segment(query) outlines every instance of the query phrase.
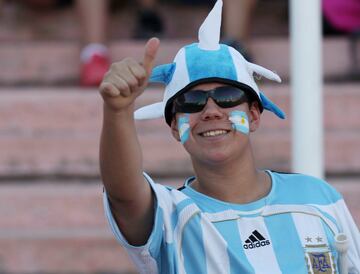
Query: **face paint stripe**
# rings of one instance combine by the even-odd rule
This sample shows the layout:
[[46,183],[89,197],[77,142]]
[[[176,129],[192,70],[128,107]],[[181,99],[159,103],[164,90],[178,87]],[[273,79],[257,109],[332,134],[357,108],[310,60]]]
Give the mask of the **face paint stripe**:
[[189,119],[189,115],[185,115],[180,117],[179,116],[178,123],[178,129],[181,143],[184,144],[188,139],[190,135],[190,128]]
[[235,130],[247,135],[249,134],[249,122],[247,114],[245,112],[236,110],[237,111],[232,111],[229,116],[229,120],[232,122],[232,126]]

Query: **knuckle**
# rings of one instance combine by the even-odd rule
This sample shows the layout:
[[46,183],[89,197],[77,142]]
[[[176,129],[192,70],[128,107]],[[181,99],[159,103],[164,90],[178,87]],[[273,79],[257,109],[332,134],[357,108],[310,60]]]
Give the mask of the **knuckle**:
[[117,85],[120,90],[125,90],[129,88],[127,82],[126,82],[122,80],[120,80]]
[[101,91],[107,89],[108,83],[104,81],[100,84],[99,88]]
[[115,62],[110,65],[110,71],[114,71],[115,72],[120,70],[124,67],[126,67],[126,64],[123,60],[119,62]]
[[132,59],[129,60],[129,63],[134,67],[138,67],[139,65],[138,61],[132,58]]
[[100,89],[100,94],[103,96],[109,93],[109,89],[106,87],[104,87]]
[[129,86],[131,86],[133,88],[138,86],[138,81],[135,79],[130,79],[129,82]]
[[110,70],[108,70],[104,75],[103,79],[105,80],[109,78],[110,78],[111,74],[112,75]]
[[118,67],[121,62],[114,62],[116,63],[112,63],[110,66],[110,71],[114,70]]
[[134,59],[130,57],[127,57],[123,59],[124,63],[127,63],[125,64],[129,65],[134,63]]
[[146,73],[144,69],[140,67],[137,67],[134,71],[135,75],[136,73],[137,78],[138,78],[142,79],[146,77]]
[[129,81],[123,80],[125,79],[121,79],[118,81],[118,85],[123,89],[129,89],[129,85],[130,85]]
[[102,85],[101,83],[100,90],[101,92],[106,93],[110,91],[111,91],[112,85],[109,83],[103,83]]

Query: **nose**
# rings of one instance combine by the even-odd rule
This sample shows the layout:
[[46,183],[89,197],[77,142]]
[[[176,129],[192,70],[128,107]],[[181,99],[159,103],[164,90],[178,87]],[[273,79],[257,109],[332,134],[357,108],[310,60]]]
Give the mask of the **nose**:
[[220,119],[224,117],[224,113],[222,112],[220,107],[216,104],[212,98],[209,98],[204,108],[201,113],[201,116],[202,120],[209,120],[216,119]]

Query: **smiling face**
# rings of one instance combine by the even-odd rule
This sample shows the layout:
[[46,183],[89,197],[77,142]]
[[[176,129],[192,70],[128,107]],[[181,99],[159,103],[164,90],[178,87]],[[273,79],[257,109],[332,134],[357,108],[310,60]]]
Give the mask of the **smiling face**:
[[[229,108],[222,108],[217,105],[212,98],[209,98],[203,110],[199,112],[186,114],[190,125],[190,133],[188,139],[184,144],[185,148],[191,156],[193,160],[204,162],[209,164],[220,163],[232,159],[241,155],[246,147],[249,146],[249,136],[234,129],[229,118],[231,113],[236,110],[245,112],[249,119],[249,128],[251,133],[258,128],[260,120],[260,112],[256,102],[252,103],[250,107],[248,103],[243,103],[237,106]],[[178,140],[180,140],[178,128],[178,120],[185,115],[184,113],[176,113],[175,119],[173,119],[171,126],[173,136]],[[218,83],[205,83],[193,87],[192,90],[211,90],[217,87],[224,86],[224,84]]]

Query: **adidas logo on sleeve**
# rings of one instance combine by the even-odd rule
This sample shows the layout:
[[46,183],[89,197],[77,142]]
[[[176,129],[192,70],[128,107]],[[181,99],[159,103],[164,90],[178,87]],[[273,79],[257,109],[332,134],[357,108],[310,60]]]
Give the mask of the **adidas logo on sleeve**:
[[257,248],[265,246],[270,245],[270,241],[265,239],[257,230],[254,230],[252,233],[245,242],[245,243],[243,246],[244,249],[250,249]]

